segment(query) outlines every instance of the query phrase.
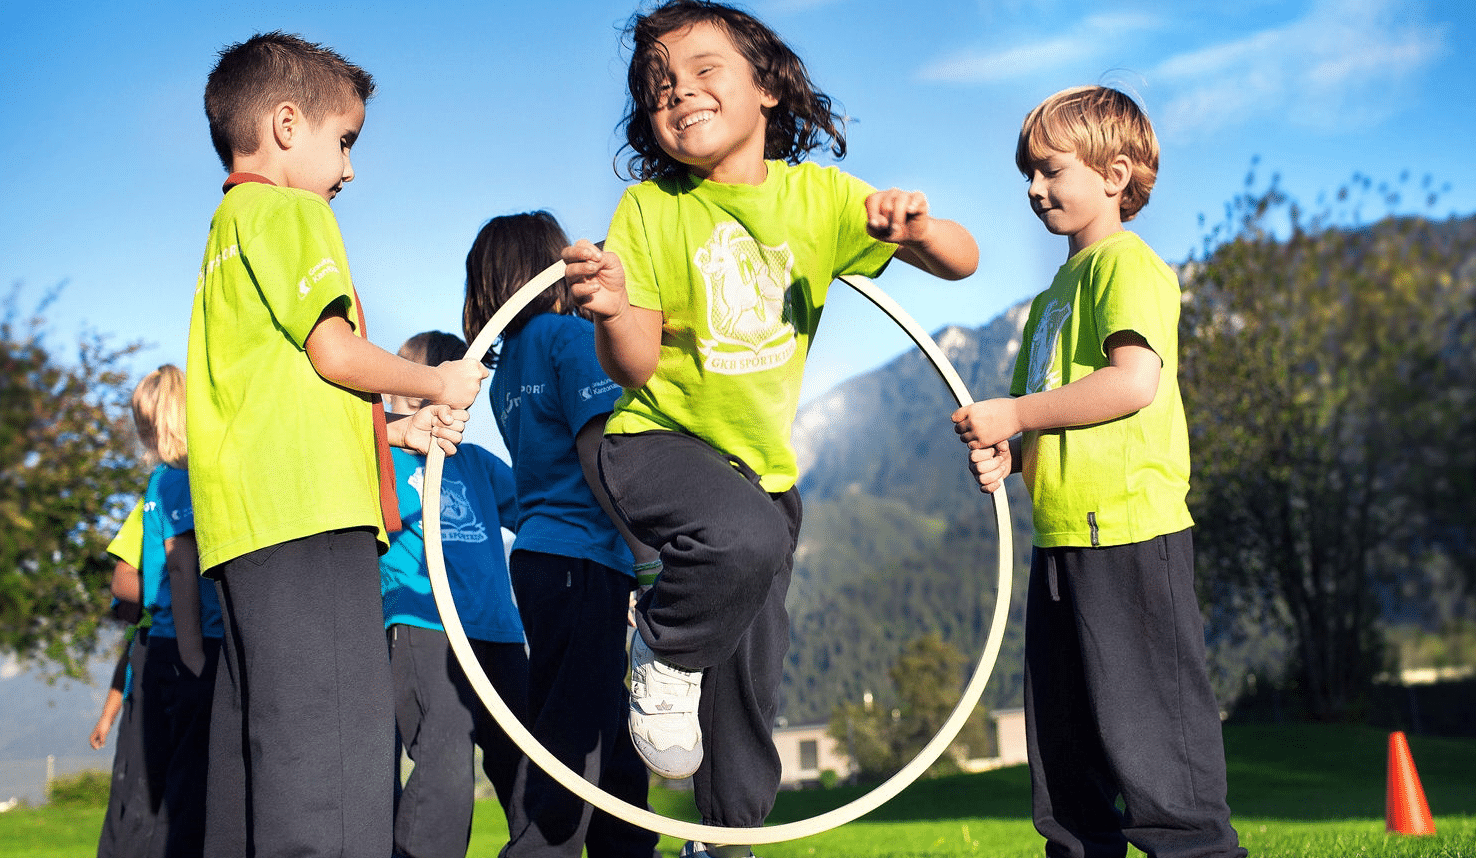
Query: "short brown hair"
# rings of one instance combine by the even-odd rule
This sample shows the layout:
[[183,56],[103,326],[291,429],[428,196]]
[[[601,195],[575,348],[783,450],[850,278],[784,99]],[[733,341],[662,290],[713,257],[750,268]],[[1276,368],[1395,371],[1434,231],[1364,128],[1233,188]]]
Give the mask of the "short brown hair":
[[1119,90],[1100,86],[1085,86],[1064,90],[1049,97],[1027,115],[1019,135],[1015,157],[1017,168],[1029,179],[1032,164],[1042,161],[1050,152],[1072,152],[1086,165],[1104,175],[1114,158],[1124,154],[1132,163],[1132,174],[1120,197],[1121,220],[1129,221],[1146,205],[1155,183],[1159,162],[1159,145],[1150,121],[1137,103]]
[[161,461],[181,470],[187,467],[185,384],[183,372],[174,364],[165,364],[147,375],[137,386],[132,395],[131,404],[137,431],[146,453],[146,458]]
[[261,117],[281,102],[295,102],[313,124],[334,113],[344,112],[367,101],[376,91],[372,76],[331,49],[279,31],[256,35],[222,50],[206,84],[204,100],[212,142],[225,168],[231,170],[235,154],[253,154],[260,144],[258,128]]

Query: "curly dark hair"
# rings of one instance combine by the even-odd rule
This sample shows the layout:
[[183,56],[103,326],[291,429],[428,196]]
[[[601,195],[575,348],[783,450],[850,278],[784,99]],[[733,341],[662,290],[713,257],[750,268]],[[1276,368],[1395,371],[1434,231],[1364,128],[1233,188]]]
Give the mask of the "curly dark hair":
[[814,86],[802,61],[771,29],[746,12],[707,0],[670,0],[648,13],[634,16],[624,32],[631,54],[628,75],[628,97],[626,113],[620,123],[627,140],[616,157],[615,172],[622,178],[620,163],[622,152],[632,151],[624,166],[631,179],[644,180],[686,173],[687,167],[661,149],[650,121],[661,87],[670,81],[666,50],[660,39],[665,35],[706,21],[722,28],[754,70],[755,83],[779,102],[768,115],[764,157],[798,164],[811,151],[827,148],[837,160],[845,156],[844,118],[833,109],[831,98]]

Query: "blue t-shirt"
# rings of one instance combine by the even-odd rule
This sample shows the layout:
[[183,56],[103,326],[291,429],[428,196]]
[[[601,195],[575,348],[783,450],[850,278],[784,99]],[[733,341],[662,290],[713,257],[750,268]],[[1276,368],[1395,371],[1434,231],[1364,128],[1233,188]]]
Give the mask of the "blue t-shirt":
[[491,407],[513,461],[521,515],[513,550],[525,550],[589,560],[631,575],[632,553],[589,489],[575,447],[576,434],[592,420],[608,416],[622,391],[601,368],[596,355],[593,323],[578,316],[546,313],[535,316],[521,331],[504,339],[490,387]]
[[[150,637],[177,638],[172,607],[173,603],[166,561],[165,540],[194,531],[195,527],[187,472],[161,463],[151,475],[143,504],[143,536],[140,571],[142,603],[152,617]],[[202,580],[199,587],[201,633],[206,638],[223,638],[223,626],[217,593],[211,582]]]
[[[445,460],[440,495],[442,544],[449,586],[464,630],[468,638],[489,642],[523,643],[523,628],[513,599],[500,528],[516,528],[517,505],[512,468],[478,445],[466,443]],[[403,530],[391,535],[389,551],[380,558],[383,605],[386,627],[397,624],[444,630],[431,588],[425,558],[422,503],[425,457],[395,447],[392,451]]]

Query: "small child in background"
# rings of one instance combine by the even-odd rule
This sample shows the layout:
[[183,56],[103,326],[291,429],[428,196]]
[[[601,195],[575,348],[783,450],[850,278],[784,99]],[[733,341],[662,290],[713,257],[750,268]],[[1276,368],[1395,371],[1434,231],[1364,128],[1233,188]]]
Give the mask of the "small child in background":
[[[969,276],[977,266],[978,246],[960,224],[932,217],[923,193],[876,189],[843,172],[802,161],[828,140],[837,157],[845,151],[841,121],[793,51],[765,25],[737,9],[697,0],[673,0],[634,20],[630,30],[629,102],[624,125],[637,185],[627,190],[615,213],[604,250],[584,240],[563,252],[574,299],[594,318],[600,362],[625,391],[615,406],[600,452],[601,476],[616,507],[642,542],[660,548],[664,571],[637,605],[632,655],[631,733],[652,771],[670,778],[692,774],[697,807],[706,825],[760,827],[773,805],[782,771],[772,737],[789,628],[784,604],[801,517],[796,460],[790,441],[806,356],[832,280],[846,274],[877,276],[894,257],[948,280]],[[751,855],[746,845],[687,844],[684,855]]]
[[[207,852],[212,858],[253,855],[387,856],[392,848],[394,753],[393,686],[385,650],[378,556],[398,522],[389,444],[425,452],[433,442],[452,453],[487,370],[469,360],[428,367],[393,355],[369,342],[338,224],[328,203],[356,176],[350,158],[375,86],[371,76],[330,49],[275,31],[223,49],[206,82],[204,102],[213,144],[229,174],[210,226],[194,298],[188,348],[190,481],[202,569],[218,583],[226,618],[226,674],[218,684],[212,723]],[[395,394],[443,403],[387,423],[378,394]]]
[[[466,854],[475,800],[474,749],[482,748],[484,769],[508,818],[520,751],[483,706],[452,651],[431,589],[426,562],[422,513],[425,455],[395,448],[393,454],[402,530],[390,536],[390,548],[380,559],[384,622],[388,634],[398,736],[414,766],[395,802],[394,853],[405,858],[436,858]],[[441,538],[448,581],[463,629],[484,672],[507,706],[520,717],[526,707],[528,668],[523,631],[512,595],[501,532],[518,526],[513,470],[502,460],[475,444],[462,443],[456,456],[445,459],[441,488]],[[453,334],[434,331],[412,336],[397,352],[401,358],[432,366],[464,356],[467,346]],[[424,404],[421,400],[392,395],[387,403],[392,414],[412,414]]]
[[[638,807],[646,807],[649,776],[637,756],[626,728],[626,643],[634,559],[652,574],[659,563],[655,552],[629,538],[611,509],[597,474],[597,453],[606,420],[619,392],[595,357],[593,324],[582,315],[563,281],[536,297],[504,330],[490,387],[491,407],[514,464],[520,512],[510,571],[529,646],[530,672],[528,723],[531,733],[558,759],[612,795]],[[650,858],[658,841],[657,835],[592,808],[524,758],[510,817],[511,839],[501,855],[579,858],[584,848],[592,858]],[[569,239],[547,211],[496,217],[483,226],[468,254],[463,327],[473,340],[492,316],[522,286],[558,258]]]
[[[122,712],[129,690],[129,663],[141,618],[136,585],[130,598],[122,599],[115,592],[109,616],[126,626],[125,636],[99,719],[89,737],[89,744],[95,751],[103,748],[115,722]],[[143,533],[142,520],[143,502],[139,501],[133,508],[108,546],[108,552],[115,560],[113,581],[118,582],[129,577],[136,582],[140,560]]]
[[206,778],[212,697],[223,632],[220,607],[214,586],[201,586],[187,467],[185,377],[175,365],[165,365],[145,376],[132,395],[132,408],[139,435],[150,458],[160,462],[151,475],[143,502],[143,533],[140,558],[141,604],[151,617],[147,658],[141,681],[143,688],[143,738],[152,804],[159,817],[151,836],[150,854],[181,858],[203,855]]
[[107,696],[103,712],[89,740],[92,747],[101,750],[114,721],[118,718],[108,802],[98,842],[97,858],[143,858],[148,855],[150,840],[157,816],[150,800],[143,731],[143,700],[142,679],[147,656],[147,631],[150,620],[140,607],[141,591],[138,568],[142,563],[143,499],[132,509],[107,549],[116,560],[113,575],[114,615],[129,626]]
[[1145,206],[1156,179],[1160,151],[1151,124],[1133,99],[1114,89],[1092,86],[1061,91],[1029,113],[1018,138],[1015,164],[1029,181],[1028,202],[1050,233],[1068,237],[1068,257],[1049,287],[1034,300],[1022,337],[1010,398],[982,401],[955,411],[956,430],[970,449],[970,468],[985,491],[994,491],[1011,470],[1022,472],[1034,506],[1034,551],[1026,604],[1025,705],[1035,824],[1052,856],[1124,856],[1129,843],[1154,856],[1243,856],[1226,801],[1226,773],[1218,706],[1207,678],[1202,621],[1194,584],[1191,518],[1185,502],[1190,463],[1186,422],[1176,379],[1179,279],[1139,237],[1122,227]]

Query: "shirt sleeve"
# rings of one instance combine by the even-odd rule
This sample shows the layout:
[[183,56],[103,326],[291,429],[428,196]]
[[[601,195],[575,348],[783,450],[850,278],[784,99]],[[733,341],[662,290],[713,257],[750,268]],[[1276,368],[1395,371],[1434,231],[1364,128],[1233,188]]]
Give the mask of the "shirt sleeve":
[[335,217],[324,200],[293,195],[280,197],[276,205],[262,207],[257,232],[243,243],[242,251],[263,300],[279,326],[299,349],[305,348],[306,339],[326,309],[340,303],[351,324],[357,327],[353,304],[353,290],[341,234]]
[[141,498],[134,507],[107,548],[108,552],[119,560],[130,565],[136,569],[140,567],[144,532],[143,521],[143,509],[144,503]]
[[160,500],[162,534],[166,540],[195,530],[192,505],[187,474],[182,471],[170,471],[160,483]]
[[627,294],[631,305],[648,309],[660,310],[662,305],[646,228],[641,208],[633,189],[627,189],[617,205],[604,247],[618,255],[625,273]]
[[1162,360],[1167,350],[1176,349],[1177,337],[1178,284],[1165,274],[1166,269],[1147,246],[1136,242],[1103,256],[1093,269],[1093,309],[1101,354],[1106,355],[1105,343],[1113,334],[1128,331],[1139,334]]
[[591,420],[610,413],[623,392],[622,388],[612,381],[599,363],[595,348],[594,325],[571,315],[563,325],[553,350],[554,371],[558,388],[558,399],[571,435],[576,435]]
[[859,178],[835,168],[826,168],[833,175],[834,191],[839,207],[837,214],[837,241],[834,276],[853,274],[869,277],[877,276],[886,268],[899,246],[873,238],[866,230],[865,199],[876,191],[872,186]]

